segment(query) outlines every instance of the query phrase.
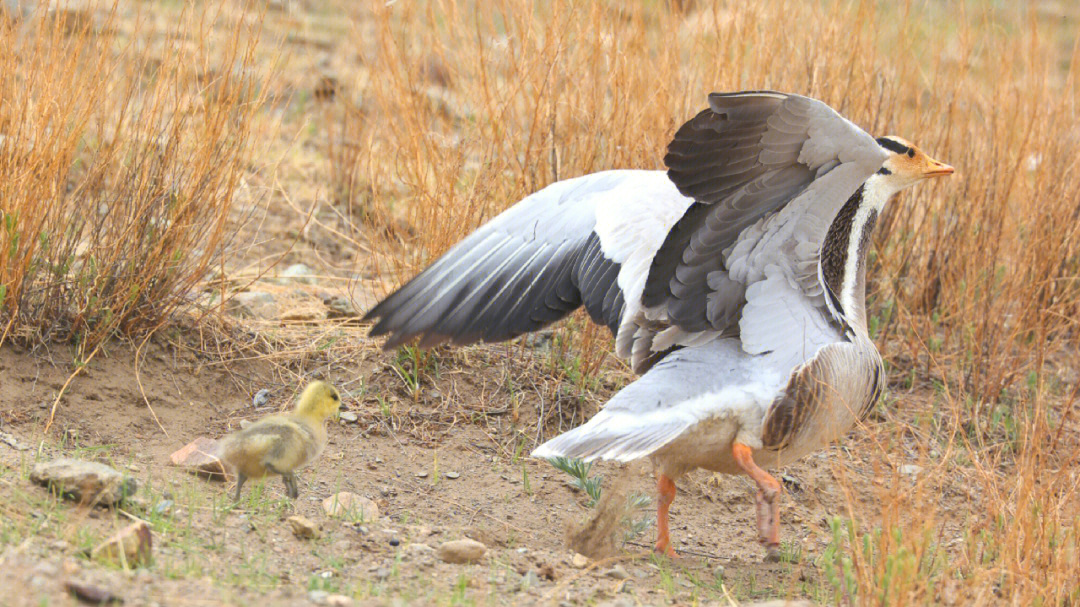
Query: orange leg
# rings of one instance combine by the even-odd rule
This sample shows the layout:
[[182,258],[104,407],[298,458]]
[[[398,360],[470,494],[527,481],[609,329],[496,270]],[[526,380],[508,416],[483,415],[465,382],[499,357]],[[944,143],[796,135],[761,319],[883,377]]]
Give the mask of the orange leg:
[[661,473],[658,477],[658,493],[657,524],[658,537],[654,552],[664,554],[670,557],[677,557],[671,546],[670,539],[668,519],[669,508],[676,495],[676,487],[673,481],[667,476]]
[[757,520],[759,533],[759,541],[767,548],[767,560],[776,560],[779,555],[779,496],[782,488],[779,482],[754,462],[751,448],[741,443],[734,443],[732,449],[735,461],[744,472],[754,480],[759,489],[756,495]]

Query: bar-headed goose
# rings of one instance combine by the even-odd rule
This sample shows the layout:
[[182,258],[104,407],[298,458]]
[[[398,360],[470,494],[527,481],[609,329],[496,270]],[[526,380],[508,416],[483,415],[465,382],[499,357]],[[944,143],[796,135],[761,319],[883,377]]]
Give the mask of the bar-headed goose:
[[531,455],[627,461],[649,456],[658,470],[658,551],[672,555],[667,514],[676,492],[674,481],[695,468],[750,476],[757,485],[758,536],[774,559],[779,545],[778,481],[763,469],[784,465],[842,436],[872,406],[883,388],[882,361],[867,332],[865,310],[865,259],[874,223],[893,194],[926,178],[954,172],[897,136],[875,139],[819,101],[794,94],[756,91],[709,95],[709,107],[678,129],[664,159],[669,171],[608,171],[558,182],[532,194],[482,226],[369,312],[373,335],[388,335],[387,348],[418,338],[420,346],[505,340],[543,327],[583,305],[593,319],[608,326],[616,336],[616,349],[643,376],[616,394],[590,422],[543,443]]

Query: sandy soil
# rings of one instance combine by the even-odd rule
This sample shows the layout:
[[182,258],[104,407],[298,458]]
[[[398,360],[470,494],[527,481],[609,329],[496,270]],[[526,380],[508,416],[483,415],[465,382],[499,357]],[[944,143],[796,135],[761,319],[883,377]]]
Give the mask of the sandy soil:
[[[533,446],[515,420],[537,414],[529,398],[514,416],[505,413],[508,391],[495,388],[504,369],[476,363],[488,357],[519,364],[504,354],[521,350],[507,345],[469,348],[467,368],[448,355],[442,360],[439,379],[415,403],[385,361],[393,355],[377,354],[356,369],[367,391],[344,399],[359,421],[332,426],[330,444],[322,459],[302,476],[300,499],[290,502],[279,482],[267,481],[262,502],[229,508],[226,484],[198,479],[168,465],[168,454],[199,435],[218,436],[257,414],[250,397],[260,387],[274,388],[269,370],[254,362],[219,366],[166,345],[150,345],[139,374],[152,406],[144,402],[134,375],[134,354],[120,345],[71,382],[48,438],[41,442],[53,398],[69,374],[66,367],[9,347],[0,350],[0,371],[4,378],[3,428],[29,450],[0,446],[1,490],[14,513],[37,530],[4,549],[0,583],[30,591],[7,598],[7,604],[72,603],[62,587],[67,580],[92,581],[137,604],[271,601],[306,603],[322,588],[379,602],[392,596],[421,604],[454,602],[455,593],[479,603],[532,604],[542,598],[582,605],[627,597],[651,605],[723,598],[724,588],[741,599],[783,596],[820,596],[822,580],[812,561],[830,541],[827,518],[844,514],[845,500],[833,476],[871,468],[853,457],[855,446],[831,448],[785,470],[784,534],[801,563],[764,564],[754,535],[752,485],[747,479],[695,474],[683,483],[672,511],[674,534],[682,557],[671,562],[644,554],[655,530],[651,526],[607,560],[591,561],[588,569],[575,568],[566,532],[588,518],[587,496],[569,486],[569,477],[546,463],[519,457],[514,445]],[[132,573],[105,568],[81,557],[82,545],[128,522],[125,514],[59,503],[25,477],[31,463],[61,453],[108,462],[139,480],[146,510],[169,498],[175,504],[164,521],[156,521],[155,565]],[[320,500],[342,489],[375,499],[382,511],[381,519],[357,526],[330,519],[321,511]],[[485,563],[465,566],[442,563],[427,548],[461,536],[480,540],[490,548]],[[608,488],[623,474],[629,491],[651,494],[652,472],[643,463],[620,470],[608,464],[596,467]],[[322,538],[307,541],[293,537],[284,519],[298,512],[322,525]],[[275,390],[272,407],[288,405],[292,386]],[[611,570],[618,563],[629,576],[623,580]],[[394,407],[387,416],[384,395]]]

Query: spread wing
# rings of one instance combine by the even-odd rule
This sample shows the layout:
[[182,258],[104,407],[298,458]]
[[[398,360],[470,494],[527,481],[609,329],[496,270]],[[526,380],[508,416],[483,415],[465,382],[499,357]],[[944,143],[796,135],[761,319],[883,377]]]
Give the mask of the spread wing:
[[815,296],[817,257],[830,222],[858,187],[878,170],[888,155],[871,136],[823,103],[797,95],[760,91],[709,95],[710,107],[683,125],[676,134],[665,158],[669,177],[681,193],[695,201],[672,229],[652,261],[642,296],[642,311],[634,321],[643,328],[660,324],[668,328],[649,338],[653,350],[692,342],[703,334],[737,334],[748,286],[765,278],[765,267],[778,266],[790,282],[809,296]]
[[366,316],[375,322],[371,335],[388,335],[387,348],[418,338],[423,347],[447,341],[456,344],[504,340],[541,328],[583,305],[594,320],[618,331],[628,305],[636,311],[650,262],[671,226],[692,202],[680,194],[662,171],[608,171],[554,183],[517,203],[462,240],[422,272],[377,305]]

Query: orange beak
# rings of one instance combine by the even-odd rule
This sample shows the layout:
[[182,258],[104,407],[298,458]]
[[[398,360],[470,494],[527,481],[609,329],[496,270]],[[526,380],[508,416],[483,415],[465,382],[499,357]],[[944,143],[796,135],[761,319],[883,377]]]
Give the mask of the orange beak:
[[955,169],[951,166],[930,158],[927,156],[926,168],[923,173],[923,177],[933,177],[949,175],[954,173]]

